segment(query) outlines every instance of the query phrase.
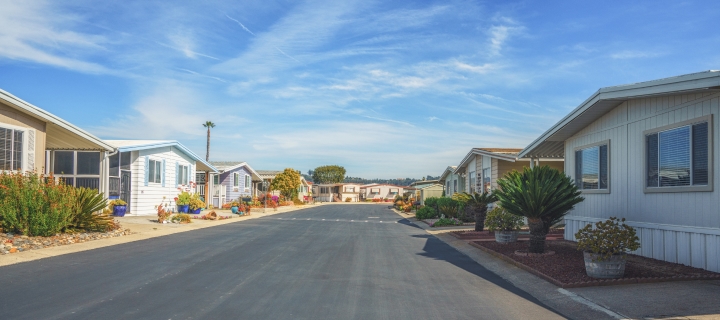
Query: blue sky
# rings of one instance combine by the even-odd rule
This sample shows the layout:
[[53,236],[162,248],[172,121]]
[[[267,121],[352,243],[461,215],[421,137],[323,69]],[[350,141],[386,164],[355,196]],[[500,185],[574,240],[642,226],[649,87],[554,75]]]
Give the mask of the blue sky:
[[0,87],[105,139],[175,139],[204,156],[206,130],[200,125],[209,119],[217,124],[212,134],[211,160],[244,160],[256,169],[296,168],[303,171],[331,163],[345,166],[350,176],[390,178],[440,175],[447,165],[457,165],[471,147],[524,147],[599,88],[720,68],[720,34],[717,19],[720,3],[713,1],[414,1],[102,1],[0,1]]

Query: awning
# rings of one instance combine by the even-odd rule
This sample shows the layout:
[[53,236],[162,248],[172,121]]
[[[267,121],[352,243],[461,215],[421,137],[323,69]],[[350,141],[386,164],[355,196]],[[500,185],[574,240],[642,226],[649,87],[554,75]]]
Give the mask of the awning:
[[371,193],[378,193],[380,192],[380,188],[371,188]]

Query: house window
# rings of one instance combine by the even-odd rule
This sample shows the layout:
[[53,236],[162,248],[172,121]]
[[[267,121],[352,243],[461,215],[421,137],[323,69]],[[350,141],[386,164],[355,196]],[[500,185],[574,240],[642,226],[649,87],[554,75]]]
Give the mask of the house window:
[[476,189],[476,173],[477,172],[473,171],[469,173],[470,179],[469,177],[470,190],[470,194],[475,193]]
[[354,189],[356,188],[352,187],[346,187],[345,190],[347,192],[354,192]]
[[239,173],[235,172],[237,173],[233,173],[233,186],[234,188],[238,188],[239,186]]
[[451,181],[447,181],[446,184],[446,192],[449,192],[447,193],[451,192]]
[[458,182],[457,180],[453,180],[453,193],[456,193],[457,192]]
[[187,185],[189,182],[189,166],[183,165],[179,165],[178,168],[178,184],[183,185]]
[[119,177],[120,175],[120,155],[119,153],[115,153],[115,154],[109,157],[109,176],[114,177]]
[[217,175],[213,175],[213,184],[215,185],[219,185],[220,183],[219,175],[215,174]]
[[250,188],[251,184],[251,177],[249,175],[245,175],[245,188]]
[[148,181],[152,183],[162,183],[162,161],[154,160],[149,160],[149,166]]
[[329,191],[329,187],[320,187],[320,192],[321,194],[325,194],[330,193]]
[[[646,149],[646,191],[656,191],[663,192],[665,188],[670,191],[710,191],[711,182],[710,139],[709,120],[705,119],[701,121],[669,129],[646,133],[645,137]],[[691,187],[700,187],[695,190]]]
[[55,175],[66,184],[77,187],[82,187],[94,189],[99,189],[100,183],[100,170],[101,152],[61,151],[51,151],[53,174]]
[[199,173],[196,173],[196,178],[195,180],[197,184],[205,184],[206,180],[205,179],[205,173],[203,172]]
[[575,150],[575,166],[576,184],[580,190],[599,190],[608,191],[608,142],[601,142],[603,143],[581,149]]
[[0,170],[22,171],[23,151],[23,131],[16,130],[5,128],[0,128]]
[[491,191],[491,170],[490,168],[487,168],[483,169],[483,178],[482,176],[483,182],[483,192],[487,193]]

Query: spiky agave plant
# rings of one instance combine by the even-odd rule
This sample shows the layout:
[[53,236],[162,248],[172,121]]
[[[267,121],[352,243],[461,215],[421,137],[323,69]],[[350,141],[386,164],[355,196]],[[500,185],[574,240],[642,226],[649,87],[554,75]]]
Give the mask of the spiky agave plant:
[[103,194],[94,189],[84,188],[72,188],[75,199],[72,221],[72,228],[78,230],[94,230],[105,231],[111,227],[113,221],[112,217],[101,211],[106,207],[108,203]]
[[502,207],[512,214],[527,217],[530,230],[529,253],[543,253],[546,235],[552,225],[561,221],[568,211],[572,210],[576,204],[581,202],[585,199],[580,196],[581,193],[570,177],[559,171],[546,166],[527,168],[520,172],[514,170],[497,181],[500,188],[495,193]]
[[485,192],[487,193],[475,193],[471,195],[467,194],[467,198],[468,200],[466,204],[469,210],[474,214],[475,222],[475,231],[483,231],[484,229],[486,216],[488,211],[488,205],[497,201],[498,200],[497,196],[493,193]]

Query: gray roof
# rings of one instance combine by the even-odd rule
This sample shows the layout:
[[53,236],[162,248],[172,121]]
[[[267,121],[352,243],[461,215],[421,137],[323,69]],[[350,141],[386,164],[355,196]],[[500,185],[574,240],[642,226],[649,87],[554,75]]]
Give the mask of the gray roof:
[[244,161],[211,161],[210,164],[217,168],[217,169],[222,170],[229,167],[233,167],[245,163]]
[[628,100],[638,98],[665,96],[673,94],[714,93],[720,92],[720,70],[711,70],[702,72],[655,80],[624,85],[601,88],[583,102],[520,152],[518,158],[563,158],[565,154],[564,142],[578,132],[611,110]]

